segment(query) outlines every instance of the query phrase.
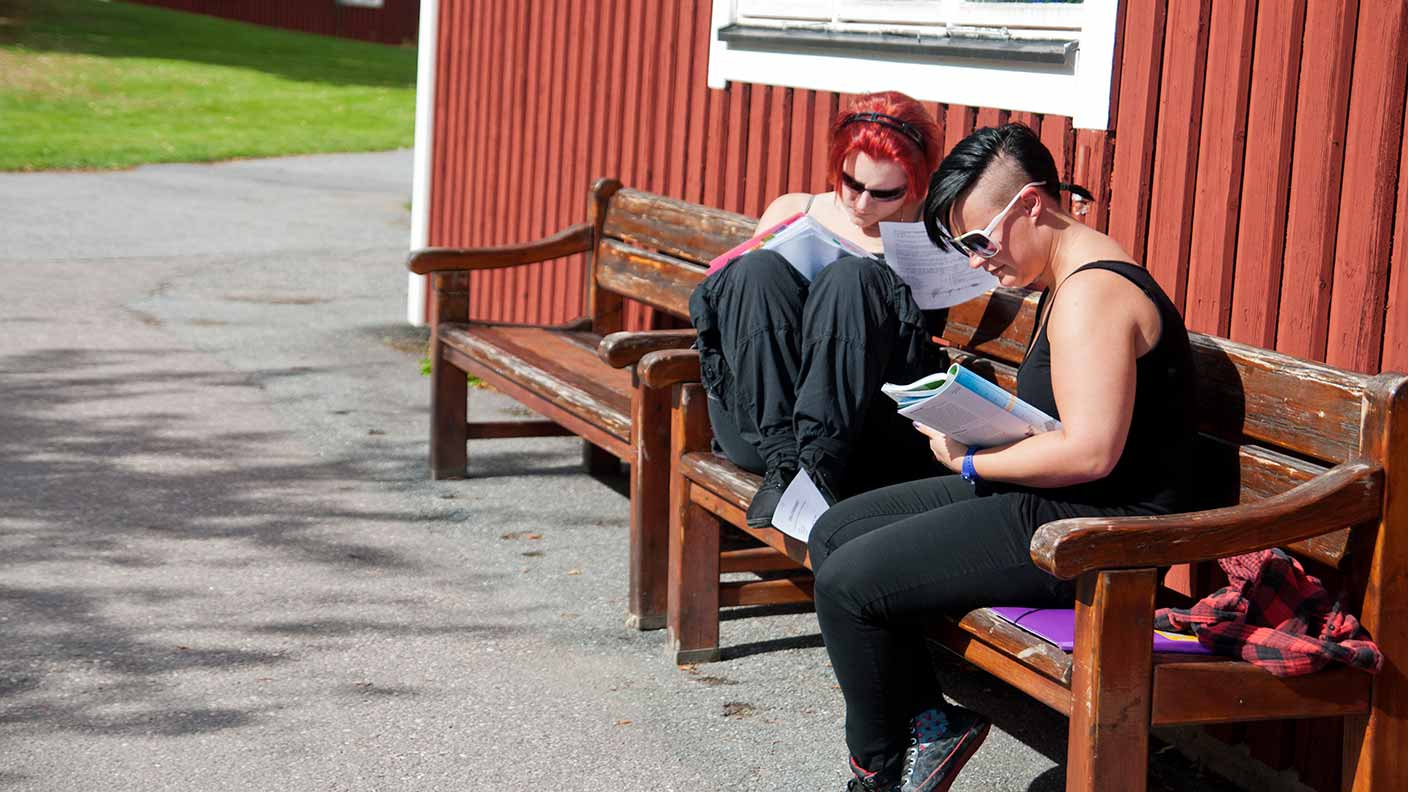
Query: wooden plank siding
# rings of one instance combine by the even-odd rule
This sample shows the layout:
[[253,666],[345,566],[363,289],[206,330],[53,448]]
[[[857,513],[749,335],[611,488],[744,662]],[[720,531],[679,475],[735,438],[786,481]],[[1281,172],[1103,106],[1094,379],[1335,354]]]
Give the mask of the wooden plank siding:
[[[1363,4],[1354,0],[1129,0],[1120,5],[1110,131],[1074,129],[1070,117],[926,101],[950,147],[977,126],[1017,120],[1032,126],[1051,149],[1063,178],[1088,187],[1098,198],[1083,221],[1108,231],[1150,269],[1181,306],[1192,329],[1368,372],[1408,365],[1408,231],[1402,222],[1408,202],[1404,176],[1408,26],[1402,4]],[[707,88],[711,0],[445,0],[442,5],[430,238],[435,245],[501,244],[540,236],[584,218],[586,187],[595,176],[616,175],[628,185],[755,216],[781,192],[826,190],[827,128],[849,95],[746,83]],[[516,321],[565,321],[581,311],[583,259],[576,257],[515,273],[484,273],[473,276],[471,307],[476,317]],[[632,327],[669,324],[646,309],[632,305],[626,317]]]
[[[1342,206],[1338,200],[1344,156],[1344,141],[1358,0],[1310,0],[1307,6],[1291,167],[1291,186],[1276,343],[1278,351],[1324,361],[1328,344],[1329,292],[1334,261],[1335,230]],[[1354,222],[1353,214],[1346,214],[1346,220]]]
[[[1153,174],[1148,243],[1143,262],[1178,308],[1184,308],[1188,283],[1188,266],[1191,241],[1194,178],[1197,168],[1207,51],[1211,0],[1186,0],[1170,5],[1166,25],[1153,162]],[[1185,222],[1158,222],[1162,218],[1181,218]]]
[[385,0],[382,8],[339,6],[331,0],[316,2],[289,2],[285,0],[125,0],[135,3],[201,14],[266,26],[395,45],[416,42],[420,9],[419,0]]

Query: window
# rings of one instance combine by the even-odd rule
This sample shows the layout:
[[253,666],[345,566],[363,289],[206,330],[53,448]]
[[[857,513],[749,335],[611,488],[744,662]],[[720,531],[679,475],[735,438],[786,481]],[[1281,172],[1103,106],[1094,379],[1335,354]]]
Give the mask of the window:
[[714,0],[708,84],[721,88],[729,80],[855,93],[896,88],[919,99],[1072,116],[1077,127],[1103,129],[1107,127],[1117,0],[728,0]]

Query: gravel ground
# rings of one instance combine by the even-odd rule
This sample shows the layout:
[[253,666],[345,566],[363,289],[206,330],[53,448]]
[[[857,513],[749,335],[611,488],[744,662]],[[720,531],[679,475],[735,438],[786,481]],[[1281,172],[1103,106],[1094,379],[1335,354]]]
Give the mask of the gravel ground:
[[[843,785],[842,705],[812,616],[806,609],[753,609],[730,614],[722,627],[724,662],[678,669],[665,658],[664,635],[623,629],[626,549],[624,479],[594,479],[580,472],[580,444],[569,438],[475,442],[467,481],[433,483],[425,478],[427,380],[418,374],[423,336],[403,323],[410,154],[393,152],[138,169],[119,173],[0,174],[0,643],[0,787],[30,790],[833,790]],[[997,726],[954,790],[1061,790],[1066,721],[983,674],[943,661],[951,697],[991,714]],[[1166,751],[1155,765],[1163,789],[1216,789],[1221,784]],[[471,410],[478,416],[522,416],[523,408],[491,391],[474,391]]]

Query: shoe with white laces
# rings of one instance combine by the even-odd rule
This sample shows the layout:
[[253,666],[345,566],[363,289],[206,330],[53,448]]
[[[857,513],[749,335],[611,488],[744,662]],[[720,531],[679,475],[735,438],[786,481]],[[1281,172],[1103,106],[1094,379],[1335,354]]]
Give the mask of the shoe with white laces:
[[911,745],[906,754],[901,775],[900,792],[947,792],[962,768],[985,739],[991,724],[986,718],[970,710],[958,707],[948,707],[941,709],[929,709],[911,720]]

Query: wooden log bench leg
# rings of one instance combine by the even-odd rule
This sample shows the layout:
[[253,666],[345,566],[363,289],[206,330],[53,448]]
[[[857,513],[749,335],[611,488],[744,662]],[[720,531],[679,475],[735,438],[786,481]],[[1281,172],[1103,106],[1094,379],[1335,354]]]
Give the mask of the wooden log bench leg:
[[670,437],[668,571],[668,648],[676,664],[714,661],[719,658],[720,541],[722,529],[719,519],[692,501],[692,485],[677,464],[685,452],[708,447],[710,432],[704,391],[698,384],[685,384],[672,390],[671,430]]
[[[466,476],[467,454],[467,406],[468,391],[466,374],[446,360],[444,346],[437,336],[433,339],[430,352],[432,363],[430,442],[430,466],[432,479],[462,479]],[[438,274],[434,275],[435,305],[438,315],[442,321],[462,321],[467,312],[468,293],[467,288],[468,276],[462,273],[452,274]]]
[[1368,716],[1348,717],[1344,723],[1343,789],[1355,792],[1378,792],[1382,790],[1408,790],[1408,627],[1408,538],[1408,430],[1408,380],[1400,374],[1384,373],[1373,379],[1366,393],[1366,418],[1361,440],[1361,453],[1385,466],[1384,504],[1367,572],[1369,580],[1362,607],[1361,622],[1384,654],[1384,666],[1374,679]]
[[1066,789],[1070,792],[1142,792],[1146,789],[1152,682],[1152,617],[1157,579],[1156,569],[1089,572],[1077,581],[1075,645],[1071,692],[1071,712]]
[[670,520],[670,437],[668,432],[671,390],[638,386],[633,399],[632,431],[635,459],[630,467],[630,509],[628,626],[641,630],[661,629],[666,625],[667,612]]
[[676,664],[711,662],[719,660],[719,616],[720,600],[719,543],[721,528],[718,518],[686,498],[675,519],[671,521],[670,550],[668,648]]

